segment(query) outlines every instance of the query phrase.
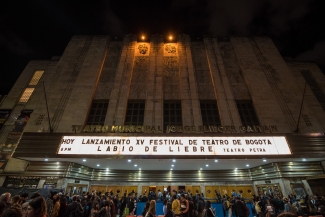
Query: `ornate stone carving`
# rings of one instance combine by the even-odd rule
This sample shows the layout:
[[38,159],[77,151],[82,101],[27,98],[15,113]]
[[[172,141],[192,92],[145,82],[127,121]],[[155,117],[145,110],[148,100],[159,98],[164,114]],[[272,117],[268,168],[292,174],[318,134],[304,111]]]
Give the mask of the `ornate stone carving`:
[[149,57],[145,57],[137,56],[139,57],[135,57],[134,64],[134,68],[140,69],[143,70],[147,70],[149,67]]
[[176,57],[164,57],[163,67],[164,69],[164,76],[176,76],[178,75],[179,67],[178,62],[178,58]]
[[172,44],[167,44],[165,47],[165,51],[170,54],[176,54],[176,46]]
[[138,49],[140,54],[146,54],[149,48],[148,47],[146,44],[140,44],[139,46],[138,44]]

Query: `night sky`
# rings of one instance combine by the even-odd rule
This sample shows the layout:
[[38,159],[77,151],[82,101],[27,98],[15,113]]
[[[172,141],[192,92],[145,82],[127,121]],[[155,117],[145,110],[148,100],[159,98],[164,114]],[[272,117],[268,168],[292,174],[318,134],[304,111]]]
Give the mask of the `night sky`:
[[7,94],[22,71],[30,60],[41,59],[49,59],[53,56],[61,55],[73,35],[109,35],[120,40],[127,34],[133,33],[137,35],[144,34],[149,36],[156,33],[164,35],[171,34],[176,35],[182,33],[190,35],[193,40],[207,36],[225,37],[236,36],[268,36],[272,39],[283,56],[302,61],[312,61],[318,64],[321,69],[325,72],[325,0],[154,0],[150,1],[124,0],[57,0],[53,1],[41,0],[25,1],[7,0],[0,3],[0,95]]

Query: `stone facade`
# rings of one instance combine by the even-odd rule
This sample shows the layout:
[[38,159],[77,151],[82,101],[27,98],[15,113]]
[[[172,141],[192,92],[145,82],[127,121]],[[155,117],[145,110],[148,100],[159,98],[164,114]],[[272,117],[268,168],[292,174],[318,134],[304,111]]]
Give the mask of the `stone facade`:
[[[0,142],[7,136],[21,110],[34,110],[23,132],[49,132],[78,133],[82,129],[74,130],[71,125],[83,126],[87,122],[88,114],[93,100],[104,100],[109,102],[104,125],[124,125],[127,106],[129,100],[145,100],[144,126],[163,126],[163,106],[164,100],[176,100],[182,103],[182,120],[183,126],[202,126],[202,117],[200,107],[200,100],[217,101],[218,109],[222,126],[242,126],[242,124],[235,100],[252,100],[260,125],[267,126],[273,125],[277,127],[278,133],[294,133],[297,127],[305,82],[302,72],[307,71],[314,77],[321,91],[325,94],[325,76],[315,64],[288,60],[284,60],[271,40],[265,37],[253,38],[232,38],[228,41],[219,41],[215,38],[205,38],[201,41],[191,41],[189,36],[180,34],[174,42],[165,42],[162,35],[153,35],[147,42],[137,41],[136,35],[126,35],[123,41],[112,41],[109,36],[76,36],[72,38],[61,57],[46,61],[31,61],[26,67],[7,97],[3,99],[0,105],[0,109],[12,109],[11,116],[0,131]],[[325,133],[325,109],[308,84],[307,86],[303,106],[301,120],[298,127],[300,133]],[[18,103],[19,99],[30,81],[36,70],[44,70],[44,73],[27,103]],[[22,170],[25,166],[25,162],[19,162],[19,169],[13,162],[8,165],[8,171]],[[49,123],[44,88],[47,98],[51,127]],[[289,192],[287,183],[282,186],[285,193]],[[64,180],[60,184],[63,188],[70,180]],[[202,192],[205,186],[200,184]],[[85,184],[91,184],[85,180]],[[286,183],[285,179],[280,182]]]

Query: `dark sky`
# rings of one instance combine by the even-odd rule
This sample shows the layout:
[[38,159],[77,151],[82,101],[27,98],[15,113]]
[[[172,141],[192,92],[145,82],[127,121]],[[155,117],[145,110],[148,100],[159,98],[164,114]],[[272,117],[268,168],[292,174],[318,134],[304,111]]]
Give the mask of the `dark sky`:
[[200,38],[204,35],[221,37],[238,36],[270,36],[283,56],[303,61],[315,61],[325,72],[325,0],[319,0],[172,0],[156,0],[148,1],[126,0],[57,0],[53,1],[43,0],[24,1],[10,0],[0,2],[0,95],[7,94],[22,71],[30,60],[39,59],[49,59],[53,56],[62,54],[71,37],[77,34],[105,34],[122,40],[124,35],[131,33],[139,35],[143,33],[147,35],[158,33],[163,35],[184,33],[190,35],[193,39]]

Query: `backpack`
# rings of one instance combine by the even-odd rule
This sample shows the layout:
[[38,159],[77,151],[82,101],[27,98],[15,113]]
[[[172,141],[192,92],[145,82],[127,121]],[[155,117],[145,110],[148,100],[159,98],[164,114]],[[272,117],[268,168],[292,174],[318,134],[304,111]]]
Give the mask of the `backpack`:
[[256,204],[254,206],[257,213],[260,213],[261,212],[261,208],[258,201],[254,203]]
[[223,203],[223,209],[227,211],[228,209],[229,211],[229,206],[227,205],[227,201],[226,199]]

